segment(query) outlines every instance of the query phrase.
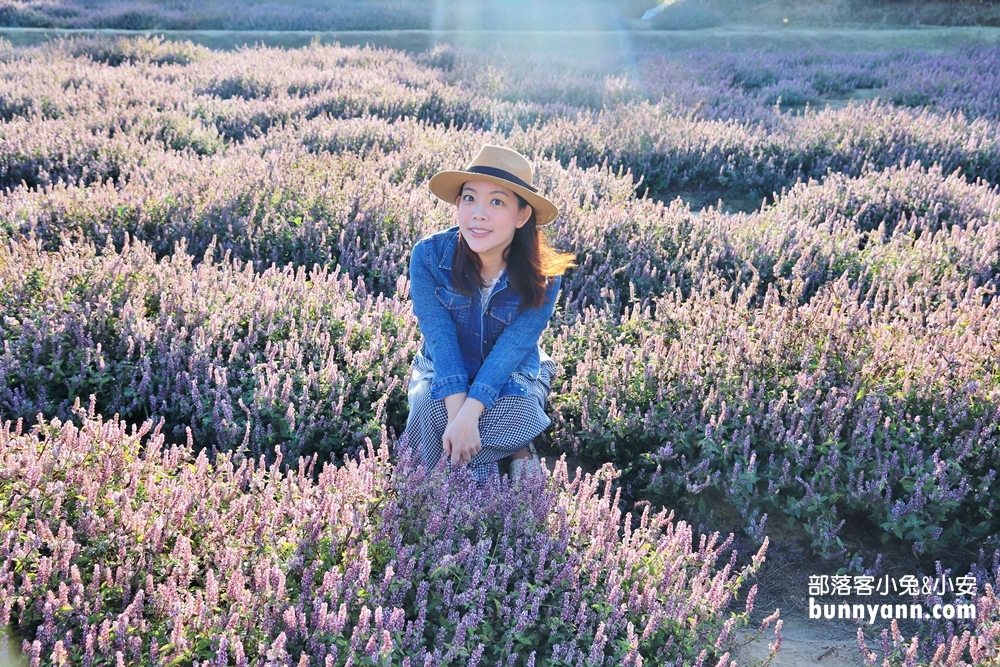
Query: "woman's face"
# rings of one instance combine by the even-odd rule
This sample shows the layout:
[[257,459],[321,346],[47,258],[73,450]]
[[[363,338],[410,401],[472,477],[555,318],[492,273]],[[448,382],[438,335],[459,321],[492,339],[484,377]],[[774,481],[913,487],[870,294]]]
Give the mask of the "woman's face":
[[512,190],[488,181],[469,181],[463,185],[457,201],[460,232],[472,251],[477,253],[484,264],[484,268],[502,261],[503,252],[511,243],[516,229],[524,225],[530,217],[532,210],[530,206],[519,207],[518,198]]

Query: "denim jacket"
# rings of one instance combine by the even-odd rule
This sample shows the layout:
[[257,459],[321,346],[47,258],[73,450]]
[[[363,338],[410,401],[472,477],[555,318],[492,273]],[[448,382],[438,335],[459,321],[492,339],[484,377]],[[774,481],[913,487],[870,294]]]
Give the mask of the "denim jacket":
[[519,312],[520,296],[509,286],[506,269],[501,275],[484,308],[479,290],[473,290],[472,296],[466,296],[455,289],[452,282],[452,263],[458,239],[458,226],[421,239],[413,248],[410,264],[410,292],[414,312],[423,337],[421,353],[434,364],[434,376],[430,397],[436,399],[463,392],[491,408],[499,397],[511,394],[525,394],[528,390],[511,377],[516,372],[531,378],[538,378],[541,358],[538,342],[553,313],[561,281],[560,277],[549,278],[545,302],[541,307]]

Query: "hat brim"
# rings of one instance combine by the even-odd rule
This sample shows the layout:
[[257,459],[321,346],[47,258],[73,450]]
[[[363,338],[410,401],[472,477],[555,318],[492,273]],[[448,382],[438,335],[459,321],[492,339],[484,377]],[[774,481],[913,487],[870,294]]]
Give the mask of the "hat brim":
[[428,186],[431,192],[441,200],[455,205],[463,184],[470,181],[484,181],[498,184],[518,194],[531,205],[536,217],[536,225],[540,226],[548,224],[559,215],[558,207],[546,198],[518,184],[499,177],[483,174],[463,171],[450,170],[437,173],[430,179]]

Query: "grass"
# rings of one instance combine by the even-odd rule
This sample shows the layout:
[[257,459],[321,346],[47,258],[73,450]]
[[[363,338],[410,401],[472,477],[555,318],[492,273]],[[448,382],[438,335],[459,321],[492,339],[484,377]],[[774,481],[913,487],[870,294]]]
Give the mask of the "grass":
[[780,52],[816,46],[829,50],[849,52],[884,52],[899,49],[918,49],[931,53],[941,53],[979,45],[1000,45],[1000,28],[980,27],[962,27],[880,28],[872,30],[849,28],[727,26],[702,30],[680,31],[611,30],[605,31],[505,31],[361,30],[355,31],[187,30],[64,29],[0,27],[0,36],[15,46],[33,46],[55,39],[87,35],[107,37],[130,37],[142,35],[158,35],[173,41],[187,41],[216,50],[230,50],[257,45],[291,49],[304,47],[314,42],[347,46],[372,46],[414,53],[425,51],[437,44],[449,44],[460,49],[497,51],[508,54],[530,52],[549,54],[554,60],[578,64],[581,57],[597,60],[605,67],[607,57],[616,58],[627,52],[666,52],[705,48]]
[[920,0],[909,2],[839,0],[672,0],[674,19],[642,21],[639,17],[661,0],[550,0],[544,4],[522,0],[331,0],[207,0],[197,3],[186,0],[155,1],[95,0],[11,0],[0,6],[0,26],[47,29],[210,30],[295,31],[299,30],[342,31],[427,30],[584,30],[704,27],[712,24],[828,28],[843,26],[868,28],[899,26],[1000,26],[1000,5],[991,0]]

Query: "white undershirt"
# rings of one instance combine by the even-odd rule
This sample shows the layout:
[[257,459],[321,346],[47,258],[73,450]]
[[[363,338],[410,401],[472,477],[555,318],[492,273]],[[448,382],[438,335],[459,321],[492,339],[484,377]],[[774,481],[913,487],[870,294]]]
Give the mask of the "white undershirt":
[[482,311],[485,313],[487,303],[490,296],[496,285],[499,281],[500,276],[498,276],[491,281],[487,281],[485,286],[479,288],[482,296]]

